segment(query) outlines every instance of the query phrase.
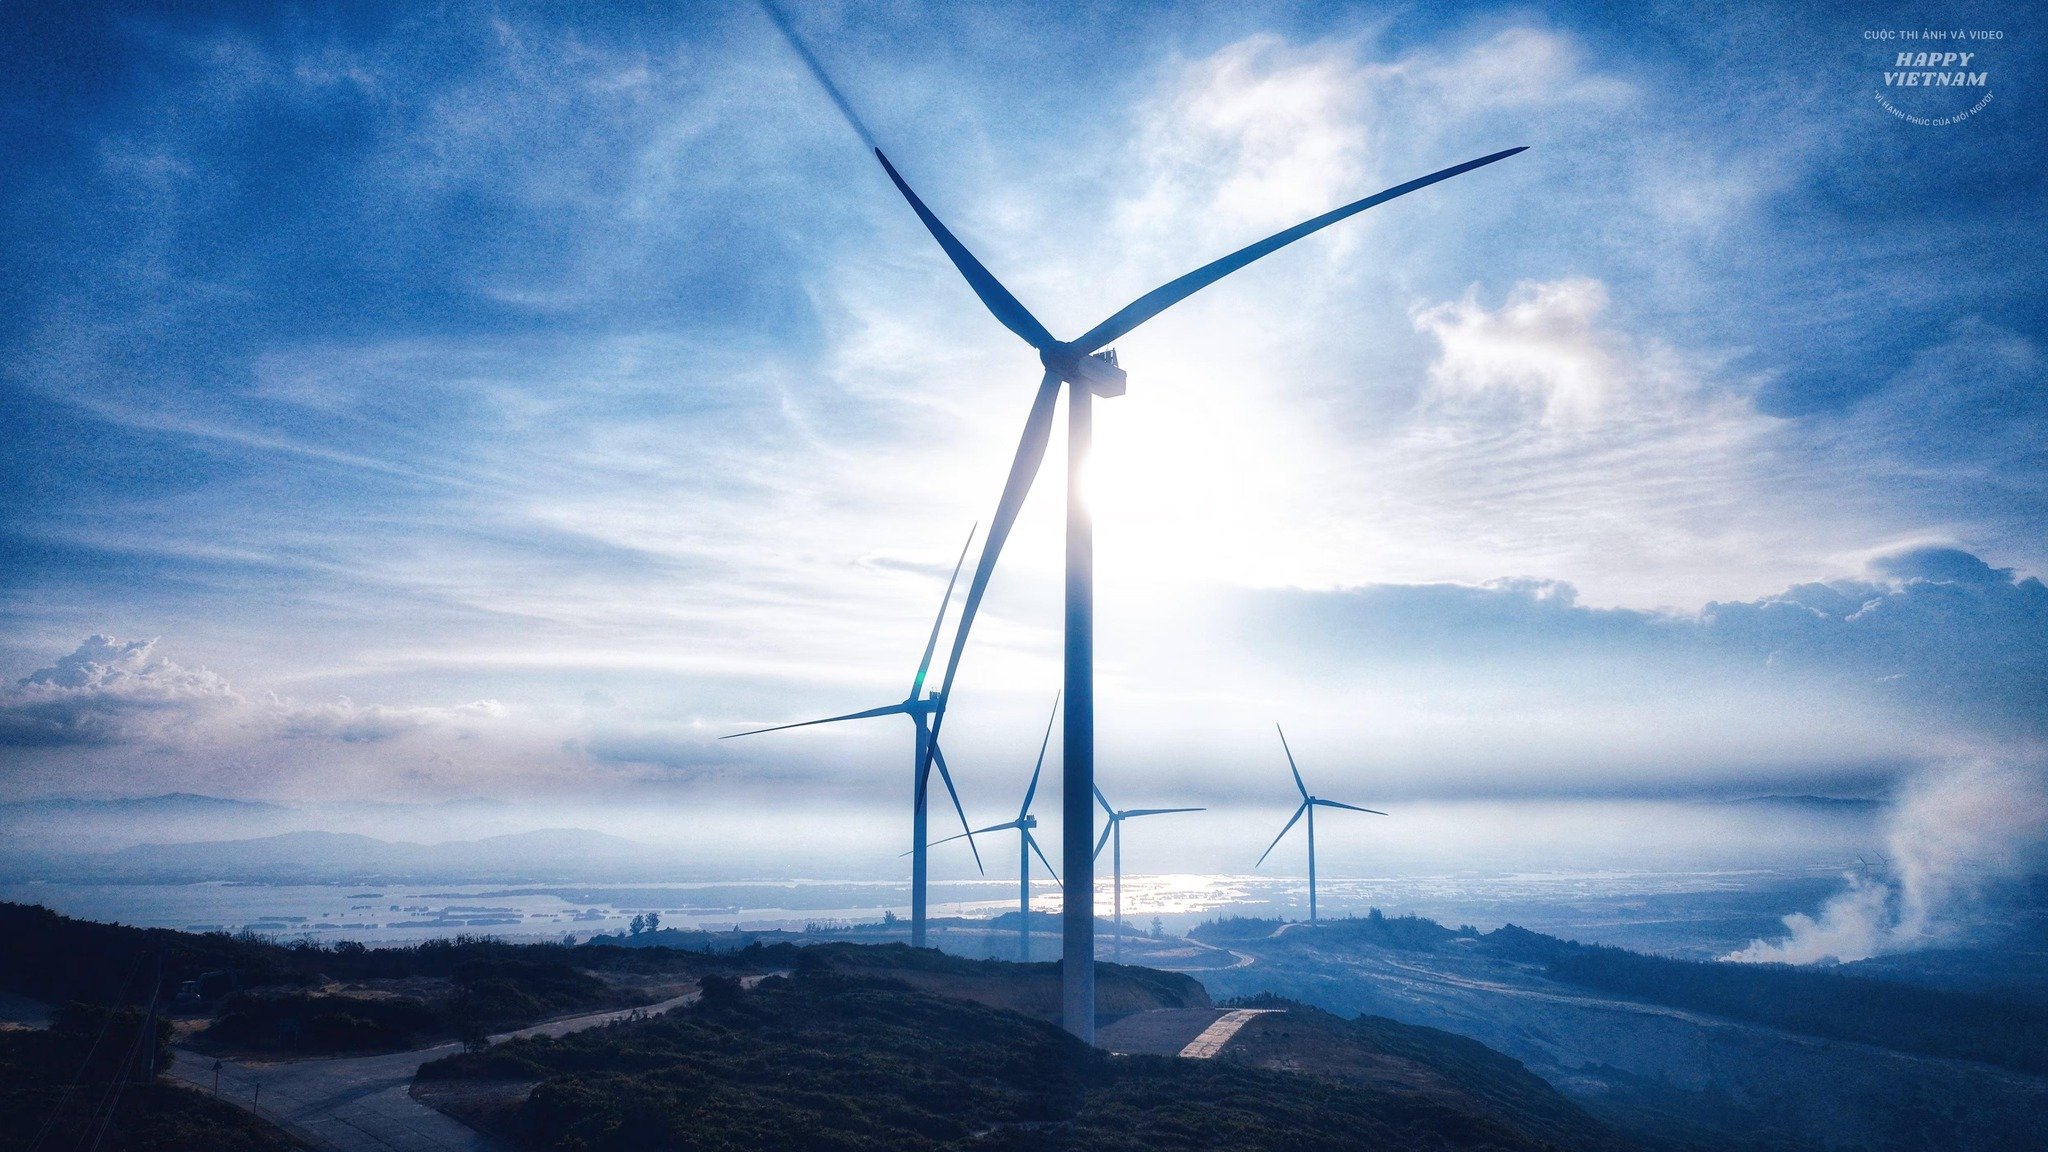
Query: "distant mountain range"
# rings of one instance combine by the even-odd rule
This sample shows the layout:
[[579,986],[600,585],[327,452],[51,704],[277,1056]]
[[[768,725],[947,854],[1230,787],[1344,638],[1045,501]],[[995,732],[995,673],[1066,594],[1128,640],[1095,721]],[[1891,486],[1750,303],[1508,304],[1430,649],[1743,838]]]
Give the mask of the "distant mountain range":
[[1803,811],[1824,815],[1853,815],[1876,813],[1889,805],[1886,800],[1867,798],[1845,798],[1810,795],[1777,795],[1773,794],[1719,801],[1715,802],[1727,806]]
[[288,807],[267,802],[238,800],[180,792],[152,796],[113,798],[53,797],[0,803],[0,821],[55,814],[81,814],[127,816],[147,816],[234,815],[288,812]]
[[283,883],[458,882],[530,882],[640,878],[673,864],[668,855],[647,845],[586,829],[548,829],[475,839],[431,844],[388,841],[352,833],[302,831],[245,839],[143,844],[103,853],[82,853],[36,862],[39,877],[77,882],[186,883],[209,881]]

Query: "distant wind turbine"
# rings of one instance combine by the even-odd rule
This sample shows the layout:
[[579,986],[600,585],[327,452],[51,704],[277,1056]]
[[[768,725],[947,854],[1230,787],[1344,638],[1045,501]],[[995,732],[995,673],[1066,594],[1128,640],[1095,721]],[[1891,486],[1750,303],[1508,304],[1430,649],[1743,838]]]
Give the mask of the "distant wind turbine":
[[1094,847],[1093,857],[1099,857],[1105,845],[1112,845],[1113,885],[1113,899],[1115,930],[1113,945],[1113,960],[1121,962],[1121,944],[1123,937],[1123,916],[1121,896],[1121,825],[1125,820],[1154,815],[1205,811],[1200,807],[1118,810],[1112,808],[1098,787],[1094,789],[1095,797],[1107,816],[1108,822]]
[[[1448,167],[1329,211],[1231,253],[1146,293],[1072,341],[1060,341],[935,217],[880,149],[872,134],[774,3],[761,4],[979,299],[1000,323],[1037,351],[1044,372],[967,594],[939,695],[949,694],[973,621],[1001,551],[1044,457],[1062,384],[1067,385],[1068,402],[1063,763],[1063,911],[1062,1022],[1067,1031],[1090,1043],[1094,1038],[1093,792],[1094,772],[1093,617],[1093,538],[1091,517],[1080,490],[1092,439],[1091,398],[1123,396],[1127,378],[1109,345],[1188,296],[1287,245],[1377,205],[1526,150],[1519,146]],[[933,750],[944,719],[933,716]]]
[[1317,876],[1315,850],[1315,828],[1314,811],[1316,807],[1327,807],[1383,815],[1388,813],[1312,796],[1306,788],[1284,736],[1284,731],[1276,724],[1293,778],[1302,799],[1300,805],[1255,866],[1259,866],[1305,813],[1308,818],[1307,829],[1310,912],[1310,925],[1317,923]]
[[[1031,778],[1017,817],[1012,821],[972,830],[975,836],[1014,828],[1020,833],[1019,855],[1019,961],[1028,962],[1030,958],[1030,897],[1029,860],[1035,853],[1056,884],[1060,878],[1044,855],[1033,834],[1038,822],[1030,811],[1038,784],[1053,725],[1059,706],[1059,699],[1057,695]],[[941,844],[964,838],[967,832],[948,837],[934,843]]]
[[[928,784],[931,768],[935,764],[952,800],[964,830],[968,828],[964,810],[944,758],[936,744],[937,718],[943,714],[946,699],[943,691],[926,692],[925,685],[943,621],[975,530],[971,528],[951,576],[908,694],[902,702],[836,716],[730,734],[721,740],[809,726],[900,714],[909,716],[917,731],[914,763],[912,913],[912,946],[925,946],[927,915],[927,874]],[[970,831],[966,833],[978,867],[982,864]]]

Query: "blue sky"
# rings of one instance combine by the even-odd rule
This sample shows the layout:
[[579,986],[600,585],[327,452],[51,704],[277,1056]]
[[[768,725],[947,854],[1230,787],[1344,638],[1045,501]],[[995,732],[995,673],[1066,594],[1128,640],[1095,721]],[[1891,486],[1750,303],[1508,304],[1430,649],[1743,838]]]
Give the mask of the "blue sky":
[[[1104,778],[1151,802],[1281,804],[1276,719],[1357,799],[1871,793],[1958,758],[2036,763],[2048,702],[2041,205],[2041,37],[2017,6],[1829,7],[1763,5],[906,5],[804,5],[795,19],[924,199],[1061,336],[1212,256],[1362,194],[1504,146],[1530,152],[1361,216],[1211,288],[1120,343],[1131,394],[1101,406],[1093,491],[1100,535]],[[718,733],[898,699],[962,535],[991,510],[1038,368],[979,307],[759,11],[747,5],[451,6],[8,6],[0,11],[2,305],[0,788],[10,796],[186,790],[272,798],[649,797],[744,805],[793,786],[865,801],[896,795],[908,738],[890,725],[717,744]],[[991,592],[948,729],[973,807],[1009,805],[1057,679],[1058,468],[1049,465]],[[1904,124],[1871,99],[1893,47],[1863,34],[1897,25],[2003,30],[1982,49],[1994,101],[1961,124]]]

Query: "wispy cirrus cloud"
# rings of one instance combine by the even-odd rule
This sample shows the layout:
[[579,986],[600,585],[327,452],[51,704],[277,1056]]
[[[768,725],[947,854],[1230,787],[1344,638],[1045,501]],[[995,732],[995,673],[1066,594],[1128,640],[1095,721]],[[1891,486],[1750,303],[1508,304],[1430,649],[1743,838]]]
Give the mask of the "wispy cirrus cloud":
[[[30,678],[91,629],[170,636],[188,661],[233,669],[234,697],[151,709],[108,688],[44,731],[224,735],[218,716],[240,717],[255,753],[350,765],[393,786],[515,788],[584,772],[604,788],[708,765],[883,780],[900,758],[882,737],[834,735],[845,744],[711,749],[718,727],[901,690],[965,525],[988,514],[1037,366],[982,310],[767,28],[745,9],[567,13],[459,6],[296,19],[167,16],[29,27],[4,98],[62,94],[7,191],[4,403],[24,431],[7,442],[8,666]],[[1959,667],[1978,646],[1900,624],[1890,672],[1847,636],[1955,597],[1992,622],[2040,566],[2039,331],[1998,305],[2013,244],[1954,243],[1952,274],[1872,287],[1859,223],[1884,185],[1886,221],[1950,207],[1885,155],[1897,142],[1813,90],[1745,84],[1745,61],[1641,13],[1419,13],[1397,26],[1357,12],[1142,10],[806,11],[904,171],[989,264],[1063,332],[1236,245],[1382,186],[1515,143],[1531,152],[1362,216],[1194,298],[1124,342],[1132,395],[1102,407],[1095,475],[1105,633],[1143,622],[1104,666],[1126,665],[1132,765],[1166,775],[1179,726],[1289,703],[1238,673],[1311,644],[1310,624],[1204,642],[1170,692],[1145,664],[1216,590],[1386,601],[1499,666],[1442,697],[1409,683],[1376,698],[1394,728],[1486,738],[1458,745],[1473,789],[1526,748],[1496,717],[1505,690],[1551,742],[1537,785],[1565,788],[1587,714],[1618,715],[1589,786],[1624,788],[1682,732],[1748,718],[1758,699],[1721,681],[1662,712],[1553,665],[1581,641],[1529,621],[1610,628],[1631,661],[1711,649],[1704,635],[1790,630],[1773,651],[1846,681]],[[998,577],[962,689],[960,739],[994,756],[1030,730],[1056,663],[1059,474],[1050,466]],[[1783,704],[1766,735],[1694,756],[1668,780],[1716,787],[1737,770],[1828,780],[1925,751],[1886,724],[1894,688],[1862,691],[1820,730]],[[1961,547],[2016,572],[2003,586],[1865,570],[1909,546]],[[2032,673],[2002,665],[1953,689],[1980,702],[1988,739]],[[1818,587],[1881,605],[1853,623]],[[618,701],[601,720],[578,711],[593,690]],[[1389,615],[1348,634],[1370,652]],[[1982,139],[1954,137],[1959,157],[1986,161]],[[90,51],[40,51],[62,32]],[[1826,321],[1826,342],[1786,328]]]

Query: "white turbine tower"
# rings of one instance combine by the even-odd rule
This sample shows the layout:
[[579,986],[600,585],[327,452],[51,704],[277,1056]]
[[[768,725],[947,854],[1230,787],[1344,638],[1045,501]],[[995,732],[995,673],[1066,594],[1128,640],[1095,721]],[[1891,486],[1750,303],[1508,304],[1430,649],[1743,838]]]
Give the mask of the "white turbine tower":
[[[913,868],[911,890],[913,947],[924,947],[927,917],[927,874],[928,782],[931,768],[936,765],[964,829],[968,828],[964,810],[943,756],[936,746],[936,724],[945,707],[945,692],[925,692],[927,676],[962,564],[975,532],[971,529],[949,581],[907,697],[901,702],[832,717],[757,729],[720,738],[727,739],[816,725],[902,714],[912,719],[915,729],[913,804]],[[979,848],[974,848],[975,861],[980,868]],[[972,831],[964,833],[973,849]]]
[[[1056,884],[1060,878],[1044,855],[1033,833],[1038,821],[1030,811],[1049,744],[1053,721],[1059,709],[1059,698],[1056,694],[1054,705],[1028,787],[1016,818],[1007,822],[973,830],[974,835],[1014,829],[1020,833],[1019,854],[1019,962],[1028,962],[1030,958],[1030,885],[1029,872],[1031,856],[1035,853]],[[964,838],[967,833],[947,837],[934,843],[941,844]]]
[[[883,168],[888,177],[992,316],[1035,351],[1043,373],[968,591],[939,694],[943,700],[951,690],[975,616],[1002,549],[1046,453],[1059,395],[1065,389],[1068,401],[1062,826],[1062,1024],[1072,1034],[1092,1043],[1095,1023],[1093,886],[1094,681],[1093,674],[1093,536],[1091,516],[1080,491],[1092,440],[1092,398],[1123,396],[1127,377],[1110,345],[1175,304],[1236,271],[1303,238],[1375,206],[1526,150],[1519,146],[1448,167],[1334,209],[1233,252],[1146,293],[1073,340],[1060,341],[964,246],[913,191],[782,13],[764,0],[763,7]],[[943,713],[933,714],[931,749],[942,727]]]
[[1307,829],[1310,925],[1316,924],[1318,916],[1316,887],[1317,879],[1314,808],[1325,807],[1382,815],[1387,813],[1314,796],[1309,793],[1297,768],[1280,726],[1276,724],[1294,781],[1302,800],[1293,815],[1255,865],[1257,868],[1305,813],[1308,818]]
[[1094,791],[1095,797],[1106,814],[1108,822],[1095,845],[1093,856],[1098,859],[1105,845],[1112,845],[1114,923],[1113,960],[1121,962],[1121,944],[1123,937],[1123,914],[1121,896],[1121,825],[1128,819],[1165,814],[1206,811],[1199,807],[1117,810],[1110,805],[1098,787]]

